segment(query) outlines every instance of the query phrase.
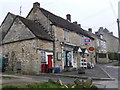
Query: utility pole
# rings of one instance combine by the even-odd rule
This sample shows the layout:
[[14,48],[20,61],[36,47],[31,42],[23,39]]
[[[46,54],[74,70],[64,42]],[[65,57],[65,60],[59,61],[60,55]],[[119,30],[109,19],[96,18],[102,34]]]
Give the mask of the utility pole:
[[120,0],[118,3],[118,17],[117,21],[118,29],[118,40],[119,42],[118,45],[119,43],[118,48],[118,59],[120,64],[120,20],[119,22],[120,16]]
[[119,23],[120,23],[119,19],[117,19],[118,31],[118,41],[119,41],[118,45],[119,43],[118,48],[118,60],[120,64],[120,28]]

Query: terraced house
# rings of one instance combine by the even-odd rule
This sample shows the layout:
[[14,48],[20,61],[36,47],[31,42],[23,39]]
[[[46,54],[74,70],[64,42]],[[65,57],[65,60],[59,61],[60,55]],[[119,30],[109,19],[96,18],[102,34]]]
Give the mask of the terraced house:
[[[86,62],[90,62],[94,64],[96,64],[95,57],[95,50],[91,52],[89,51],[89,47],[93,47],[95,48],[95,38],[89,34],[89,32],[81,28],[80,24],[77,24],[77,22],[71,22],[71,15],[69,14],[66,15],[66,19],[64,19],[40,7],[40,3],[36,2],[33,5],[33,7],[29,13],[26,18],[25,18],[8,13],[8,14],[3,22],[1,26],[0,31],[5,33],[2,39],[1,48],[2,46],[3,51],[2,55],[8,55],[9,60],[9,67],[12,67],[13,70],[17,70],[17,66],[21,66],[21,71],[26,72],[43,72],[43,73],[47,72],[47,69],[52,70],[52,68],[58,68],[61,70],[68,71],[79,68],[83,63],[82,62],[83,58],[87,58]],[[11,23],[8,24],[9,30],[8,28],[4,28],[5,24],[7,25],[8,21],[13,23],[9,24]],[[84,64],[88,64],[86,63],[84,63]]]
[[[94,38],[89,35],[87,31],[83,30],[80,26],[80,25],[75,22],[72,23],[71,20],[71,15],[69,14],[66,15],[66,19],[64,19],[40,7],[40,4],[36,2],[36,3],[33,4],[33,7],[29,13],[27,17],[27,18],[35,21],[40,23],[47,29],[49,34],[54,37],[54,57],[53,59],[54,63],[54,67],[60,67],[60,68],[65,70],[73,68],[78,68],[80,65],[80,53],[76,52],[77,51],[76,47],[77,48],[79,49],[80,47],[86,49],[90,46],[90,44],[91,43],[93,43],[92,45],[94,46],[94,42]],[[84,41],[85,38],[89,38],[91,42],[89,43],[89,44],[85,44]],[[95,63],[95,61],[93,58],[93,62]],[[89,55],[88,57],[90,57]]]

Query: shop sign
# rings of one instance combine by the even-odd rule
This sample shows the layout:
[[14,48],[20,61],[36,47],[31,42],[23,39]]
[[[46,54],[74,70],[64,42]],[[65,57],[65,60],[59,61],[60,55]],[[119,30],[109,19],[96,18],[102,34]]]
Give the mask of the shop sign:
[[89,50],[92,51],[94,50],[94,47],[89,47]]
[[85,38],[84,41],[84,43],[90,43],[91,39],[90,41],[90,38]]

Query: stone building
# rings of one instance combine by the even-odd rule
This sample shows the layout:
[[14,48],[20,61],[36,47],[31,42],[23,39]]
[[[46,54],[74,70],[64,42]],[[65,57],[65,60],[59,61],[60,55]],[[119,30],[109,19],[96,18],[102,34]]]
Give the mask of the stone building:
[[33,5],[33,7],[29,13],[26,18],[21,17],[10,13],[8,13],[2,24],[0,28],[1,36],[2,34],[1,44],[0,49],[1,47],[3,52],[0,54],[3,56],[7,55],[9,59],[9,65],[8,67],[13,70],[16,71],[18,70],[18,66],[21,67],[21,71],[24,72],[45,72],[46,67],[55,68],[59,67],[61,72],[63,70],[67,71],[71,71],[70,70],[79,68],[83,59],[83,58],[87,58],[86,64],[89,62],[96,64],[95,59],[95,50],[91,52],[89,51],[89,47],[95,47],[95,37],[89,34],[89,32],[81,28],[80,24],[77,24],[77,22],[71,22],[71,15],[69,14],[66,15],[66,19],[64,19],[40,7],[40,3],[36,2]]
[[118,52],[118,44],[119,46],[118,38],[113,35],[113,32],[109,32],[106,28],[100,27],[97,33],[97,35],[100,35],[102,39],[103,37],[104,41],[105,39],[107,43],[107,51],[110,52]]
[[[13,14],[9,13],[8,14],[2,24],[0,28],[1,28],[1,32],[4,33],[3,36],[2,41],[0,45],[0,48],[2,48],[2,52],[0,54],[3,56],[8,56],[8,64],[7,69],[10,70],[16,71],[20,70],[21,72],[30,73],[41,72],[41,64],[46,62],[47,61],[46,58],[42,57],[43,55],[44,54],[49,55],[53,55],[53,40],[47,33],[44,27],[38,23],[34,21],[29,20],[19,16],[15,16],[13,20],[12,15]],[[9,25],[10,24],[12,25]]]
[[95,39],[96,43],[95,47],[96,55],[96,62],[99,63],[108,63],[109,61],[108,57],[107,44],[106,40],[104,40],[101,36],[97,35],[96,36],[96,41]]
[[[80,66],[81,55],[78,51],[79,48],[84,49],[84,51],[87,50],[90,45],[90,44],[85,44],[84,39],[88,37],[92,44],[91,45],[94,45],[94,38],[87,33],[87,31],[83,30],[80,26],[80,24],[77,24],[77,22],[72,23],[71,20],[71,15],[69,14],[66,15],[66,19],[64,19],[44,9],[40,7],[40,3],[37,2],[33,4],[33,7],[26,18],[33,20],[42,24],[47,31],[50,36],[54,38],[53,48],[54,52],[54,56],[53,60],[54,64],[54,67],[60,67],[61,70],[70,70],[72,68],[79,68]],[[85,56],[89,59],[86,61],[90,61],[90,56],[88,55]],[[93,56],[93,61],[95,65],[95,59]],[[81,45],[81,40],[83,41]]]

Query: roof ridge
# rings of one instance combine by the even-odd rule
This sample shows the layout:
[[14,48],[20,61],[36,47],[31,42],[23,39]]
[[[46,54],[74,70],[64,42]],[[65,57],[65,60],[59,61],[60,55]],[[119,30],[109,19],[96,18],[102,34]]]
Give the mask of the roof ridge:
[[90,36],[87,31],[83,29],[76,24],[70,22],[61,17],[54,14],[49,11],[46,10],[42,8],[39,8],[44,15],[48,18],[48,14],[49,16],[49,20],[56,25],[69,30],[75,32],[86,36],[92,39],[94,39],[94,37]]
[[70,23],[73,23],[71,22],[70,22],[67,20],[63,18],[62,17],[55,14],[43,8],[39,8],[46,11],[51,14],[64,20]]

